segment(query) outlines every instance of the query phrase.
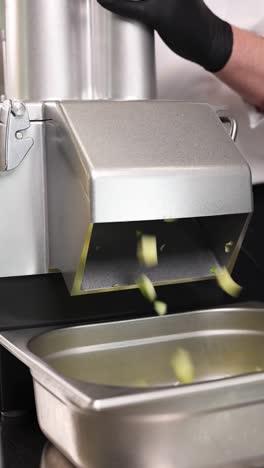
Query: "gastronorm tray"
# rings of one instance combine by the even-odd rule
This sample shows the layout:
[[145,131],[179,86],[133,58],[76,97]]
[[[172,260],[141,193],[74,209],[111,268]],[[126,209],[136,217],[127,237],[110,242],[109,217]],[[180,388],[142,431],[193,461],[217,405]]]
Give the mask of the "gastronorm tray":
[[[77,326],[60,329],[31,329],[2,332],[0,342],[30,368],[33,378],[38,418],[42,429],[52,443],[77,466],[83,468],[202,468],[239,463],[252,468],[256,460],[264,460],[264,353],[264,308],[229,308],[192,312],[175,315],[109,323]],[[190,352],[195,370],[195,382],[191,385],[178,385],[170,365],[171,357],[178,347],[182,347]]]

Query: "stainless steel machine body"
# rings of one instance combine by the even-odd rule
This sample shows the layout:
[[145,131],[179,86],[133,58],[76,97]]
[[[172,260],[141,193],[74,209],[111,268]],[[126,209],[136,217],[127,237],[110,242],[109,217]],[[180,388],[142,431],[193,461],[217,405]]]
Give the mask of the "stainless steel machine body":
[[[3,227],[0,240],[0,276],[31,275],[58,270],[62,272],[71,293],[77,295],[98,291],[108,291],[134,287],[139,270],[135,257],[136,241],[135,233],[140,222],[145,231],[155,233],[162,244],[166,244],[160,267],[149,274],[155,285],[212,278],[211,267],[221,265],[232,269],[247,228],[248,216],[252,210],[251,179],[250,170],[234,143],[236,128],[231,118],[231,135],[227,133],[216,111],[205,104],[155,101],[155,73],[153,32],[144,26],[108,13],[94,0],[34,0],[6,0],[6,29],[4,46],[5,92],[7,98],[1,106],[0,127],[0,194],[5,201],[2,211]],[[167,217],[181,220],[176,228],[165,228],[161,221]],[[229,256],[224,252],[225,244],[230,241],[234,244]]]
[[[243,466],[250,467],[263,465],[263,372],[264,364],[263,355],[264,309],[220,309],[160,318],[154,318],[125,322],[92,325],[55,330],[22,330],[5,332],[0,335],[0,342],[5,346],[29,367],[33,376],[39,422],[44,433],[79,468],[144,467],[211,468],[215,466]],[[179,345],[190,352],[195,368],[195,384],[188,386],[178,386],[170,366],[171,358]],[[146,387],[140,387],[144,379]]]
[[[152,31],[140,24],[120,18],[109,13],[99,6],[96,0],[70,0],[46,1],[24,0],[20,1],[6,0],[5,5],[6,14],[4,40],[0,42],[3,49],[3,64],[5,79],[5,88],[0,91],[13,101],[37,101],[26,105],[26,124],[21,122],[22,116],[15,115],[12,105],[8,102],[1,108],[1,125],[0,190],[1,196],[5,201],[2,207],[1,255],[1,264],[6,266],[0,271],[0,276],[16,276],[46,273],[50,271],[47,202],[46,155],[46,129],[42,101],[54,99],[149,99],[155,97],[156,84],[155,73],[154,40]],[[33,144],[29,156],[23,146],[28,134]],[[16,161],[13,153],[14,147],[18,149]]]
[[[135,257],[137,228],[157,234],[160,243],[167,246],[160,254],[160,266],[148,274],[155,284],[160,284],[207,279],[214,276],[210,271],[213,266],[224,265],[232,268],[245,234],[252,204],[250,171],[214,109],[205,104],[147,101],[75,101],[32,103],[21,104],[7,100],[2,106],[1,121],[2,149],[0,161],[3,196],[6,201],[6,210],[3,214],[6,224],[2,232],[2,258],[7,259],[0,267],[1,276],[43,273],[56,269],[61,271],[72,294],[121,289],[133,287],[140,270]],[[177,225],[172,227],[163,223],[166,218],[179,218]],[[225,253],[225,244],[230,241],[234,242],[230,254]],[[22,197],[17,199],[17,189],[23,182]],[[34,180],[34,184],[23,178],[28,176]],[[34,176],[29,172],[29,167],[34,168]],[[18,226],[18,211],[22,224]],[[10,188],[10,193],[5,189],[7,184]]]
[[29,100],[34,101],[76,99],[148,99],[155,98],[156,87],[155,72],[154,33],[144,26],[111,14],[105,10],[94,0],[14,0],[6,0],[6,97],[18,100]]

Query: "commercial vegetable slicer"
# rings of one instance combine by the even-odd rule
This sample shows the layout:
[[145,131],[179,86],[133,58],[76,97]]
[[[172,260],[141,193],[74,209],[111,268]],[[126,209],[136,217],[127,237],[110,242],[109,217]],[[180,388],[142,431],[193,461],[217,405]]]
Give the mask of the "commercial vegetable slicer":
[[[151,32],[143,26],[113,16],[94,2],[60,0],[49,9],[49,2],[24,0],[20,1],[9,0],[6,4],[6,37],[4,43],[6,94],[1,110],[1,154],[0,161],[2,210],[1,214],[0,277],[42,274],[57,270],[62,272],[70,292],[74,295],[134,287],[139,271],[136,255],[137,231],[156,233],[160,246],[166,246],[160,254],[160,266],[148,274],[156,285],[212,278],[211,268],[220,265],[232,268],[246,231],[248,216],[252,210],[251,174],[248,166],[234,143],[237,123],[205,104],[155,100],[154,38]],[[164,225],[163,219],[178,219],[175,225]],[[231,241],[233,247],[226,254],[224,245]],[[229,121],[231,136],[221,121]]]
[[[0,117],[0,194],[2,201],[0,239],[0,278],[22,277],[28,282],[37,275],[52,275],[61,271],[71,296],[83,296],[94,293],[106,293],[136,288],[136,278],[145,271],[155,286],[214,280],[214,268],[225,267],[232,272],[248,226],[253,207],[250,169],[235,143],[238,123],[225,110],[200,103],[156,100],[154,35],[147,27],[105,11],[93,0],[6,0],[6,28],[2,40],[3,73],[5,81]],[[203,416],[209,411],[214,416],[227,401],[232,410],[236,403],[248,408],[250,399],[245,393],[261,389],[261,376],[227,382],[220,379],[233,373],[220,365],[211,373],[202,368],[197,379],[220,381],[178,388],[169,372],[149,376],[149,385],[143,390],[135,383],[139,375],[133,371],[134,351],[138,363],[142,355],[141,372],[148,370],[147,356],[168,357],[171,346],[193,334],[219,334],[240,335],[236,311],[230,311],[230,321],[219,312],[214,321],[209,310],[201,319],[191,315],[148,319],[136,321],[79,327],[56,331],[39,328],[5,331],[0,336],[0,343],[30,368],[33,376],[39,421],[43,430],[54,444],[77,466],[97,468],[125,466],[129,467],[212,466],[212,452],[201,453],[201,447],[210,447],[210,420]],[[136,258],[137,233],[155,234],[158,243],[159,265],[151,270],[142,269]],[[184,445],[180,422],[187,413],[190,424],[184,425],[188,441],[193,427],[209,425],[204,440],[201,432],[196,442],[192,459],[185,464],[183,450],[175,466],[177,454]],[[214,449],[218,464],[238,460],[239,451],[230,442],[226,451]],[[240,311],[246,350],[250,350],[255,331]],[[90,368],[75,359],[82,348],[94,354],[95,364]],[[244,374],[263,364],[256,361],[257,343],[249,363],[239,369]],[[129,363],[130,375],[122,368],[120,347]],[[107,438],[114,426],[121,449]],[[122,437],[126,432],[131,436],[136,456]],[[198,346],[192,349],[203,361],[205,354]],[[259,445],[248,455],[255,458],[260,455]],[[166,441],[160,437],[163,430],[172,434]],[[240,386],[239,403],[232,392]],[[185,412],[178,415],[177,400]],[[59,317],[49,320],[54,329]],[[206,341],[207,356],[213,344]],[[179,438],[173,449],[173,434]],[[91,442],[86,446],[86,430]],[[103,367],[99,357],[106,355]],[[78,321],[72,313],[71,324]],[[233,427],[238,427],[240,419],[236,419]],[[252,418],[249,408],[245,417]]]

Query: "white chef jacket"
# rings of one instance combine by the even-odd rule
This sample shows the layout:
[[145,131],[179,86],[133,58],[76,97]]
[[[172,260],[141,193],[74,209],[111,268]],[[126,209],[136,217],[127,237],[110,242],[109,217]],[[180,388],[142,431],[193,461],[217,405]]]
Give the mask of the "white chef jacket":
[[[264,117],[249,106],[235,93],[213,75],[207,72],[200,67],[181,58],[169,50],[167,46],[156,35],[156,55],[158,90],[158,98],[163,99],[173,99],[206,102],[215,105],[228,107],[229,113],[237,119],[239,124],[238,145],[246,158],[251,168],[254,184],[264,183]],[[231,23],[239,27],[257,32],[264,36],[264,0],[206,0],[206,3],[214,13]]]

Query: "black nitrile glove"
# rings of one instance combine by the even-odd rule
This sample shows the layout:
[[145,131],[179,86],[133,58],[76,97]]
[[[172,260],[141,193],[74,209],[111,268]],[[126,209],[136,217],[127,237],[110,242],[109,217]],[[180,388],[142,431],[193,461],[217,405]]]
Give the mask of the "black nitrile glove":
[[216,16],[206,5],[203,0],[98,0],[101,5],[116,14],[128,17],[132,19],[139,20],[157,31],[160,36],[170,49],[180,56],[200,65],[210,72],[219,72],[226,64],[231,56],[233,45],[233,36],[232,27],[227,23]]

